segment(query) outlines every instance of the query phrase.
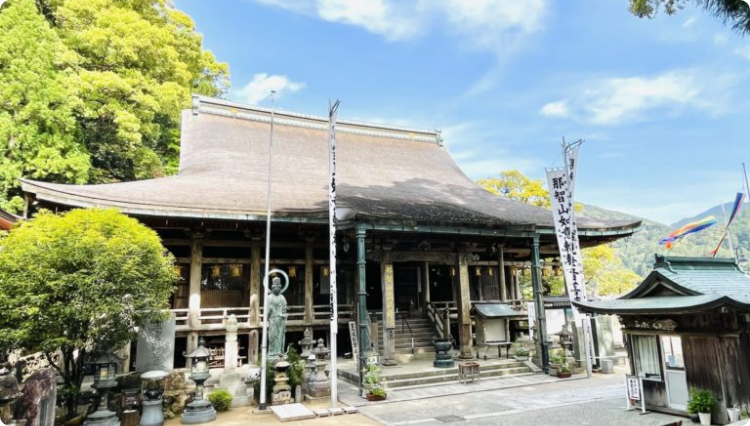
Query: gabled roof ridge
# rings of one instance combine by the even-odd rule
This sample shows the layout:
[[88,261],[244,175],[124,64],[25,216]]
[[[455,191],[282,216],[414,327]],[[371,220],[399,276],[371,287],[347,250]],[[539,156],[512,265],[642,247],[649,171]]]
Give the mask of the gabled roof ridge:
[[[191,109],[194,115],[205,113],[220,115],[255,121],[270,122],[270,115],[273,111],[275,117],[274,122],[279,125],[285,125],[318,129],[328,129],[328,117],[307,114],[276,108],[272,109],[228,100],[197,95],[193,95],[193,101]],[[369,122],[346,119],[337,119],[337,131],[340,132],[357,134],[436,143],[443,147],[442,130],[431,130],[420,128]]]

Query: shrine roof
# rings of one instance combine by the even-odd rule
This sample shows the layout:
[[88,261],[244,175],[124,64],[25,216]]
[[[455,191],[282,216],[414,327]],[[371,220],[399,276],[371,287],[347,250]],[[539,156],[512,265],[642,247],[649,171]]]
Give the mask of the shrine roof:
[[9,230],[20,218],[17,216],[7,212],[3,210],[0,210],[0,230]]
[[[79,207],[114,207],[132,215],[243,220],[260,220],[265,219],[271,110],[217,99],[195,96],[192,109],[182,113],[180,168],[177,175],[147,180],[93,185],[71,185],[22,180],[23,190],[41,200],[60,205]],[[463,173],[443,145],[440,131],[371,124],[340,119],[337,123],[337,192],[338,206],[345,220],[483,227],[553,228],[553,219],[550,211],[494,195],[480,187]],[[272,208],[275,219],[327,223],[328,199],[328,118],[275,110],[274,115]],[[583,236],[588,231],[603,231],[617,237],[631,235],[641,223],[630,221],[608,222],[581,217],[577,222]]]
[[737,265],[735,259],[727,258],[665,257],[657,255],[653,270],[642,283],[629,293],[617,299],[592,302],[574,302],[582,311],[589,312],[623,314],[640,314],[683,313],[700,312],[721,307],[727,307],[743,311],[750,311],[750,276],[746,275]]

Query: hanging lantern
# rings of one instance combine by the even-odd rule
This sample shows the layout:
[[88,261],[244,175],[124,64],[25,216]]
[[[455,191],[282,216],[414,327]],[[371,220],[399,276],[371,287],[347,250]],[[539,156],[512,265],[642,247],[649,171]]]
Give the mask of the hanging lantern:
[[296,266],[290,266],[288,270],[288,274],[290,278],[293,278],[297,276],[297,270]]
[[241,275],[242,270],[242,266],[239,264],[235,264],[231,266],[231,276],[234,277],[240,277]]
[[329,268],[327,267],[323,267],[323,275],[324,277],[328,277],[329,275]]
[[480,267],[476,267],[475,270],[475,275],[477,276],[481,276],[481,269]]
[[488,267],[488,274],[490,277],[494,276],[494,269],[492,267]]
[[450,271],[450,275],[453,277],[455,277],[456,274],[455,267],[451,267]]
[[173,268],[174,273],[177,275],[182,276],[183,266],[181,265],[174,265]]
[[218,265],[214,265],[212,268],[212,272],[211,274],[213,278],[217,278],[220,277],[221,271],[220,266]]

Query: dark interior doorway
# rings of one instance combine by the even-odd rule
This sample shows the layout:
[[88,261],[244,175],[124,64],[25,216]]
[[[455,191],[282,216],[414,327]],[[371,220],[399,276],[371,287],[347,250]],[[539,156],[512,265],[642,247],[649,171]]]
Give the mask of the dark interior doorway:
[[451,275],[452,268],[444,265],[429,265],[430,273],[430,300],[434,302],[445,302],[454,300],[453,289],[453,278]]
[[420,269],[418,264],[414,263],[398,263],[394,265],[394,299],[396,311],[408,313],[419,306],[419,289]]

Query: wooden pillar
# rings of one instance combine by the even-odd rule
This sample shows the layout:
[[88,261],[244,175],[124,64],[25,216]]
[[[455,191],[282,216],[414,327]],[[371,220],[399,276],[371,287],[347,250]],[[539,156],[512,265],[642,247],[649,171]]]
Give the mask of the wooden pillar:
[[200,325],[201,291],[202,259],[203,240],[204,236],[201,232],[194,232],[191,236],[190,280],[189,283],[189,302],[188,323],[191,329],[197,329]]
[[536,305],[537,331],[539,337],[538,339],[541,356],[541,360],[542,368],[546,374],[549,370],[548,361],[546,320],[541,279],[541,270],[539,248],[539,237],[534,237],[533,241],[531,258],[532,264],[531,274],[534,297]]
[[430,275],[429,262],[425,261],[423,264],[424,271],[422,277],[423,275],[423,284],[422,282],[423,290],[423,294],[422,313],[425,318],[427,314],[427,307],[431,300],[431,296],[430,293],[431,289],[430,284]]
[[470,283],[468,263],[468,253],[463,252],[459,252],[457,258],[458,279],[457,298],[459,334],[460,359],[472,359],[472,339],[470,313],[471,304],[470,297]]
[[521,270],[516,269],[514,275],[513,273],[514,297],[515,299],[520,300],[522,299],[522,294],[520,288],[520,280],[519,276],[521,272],[519,271]]
[[307,239],[305,253],[305,270],[304,285],[305,307],[305,313],[304,320],[306,325],[312,325],[314,318],[314,306],[313,302],[314,298],[313,291],[314,270],[313,261],[314,254],[313,247],[313,239]]
[[396,325],[395,316],[394,273],[392,259],[392,254],[389,250],[384,250],[381,262],[381,282],[383,297],[383,341],[384,365],[396,365],[395,354],[395,329]]
[[261,327],[260,318],[261,274],[261,244],[259,239],[254,239],[251,243],[250,283],[250,306],[248,322],[250,323],[251,330],[249,334],[248,347],[248,363],[258,365],[258,360],[260,341],[260,333],[259,328]]
[[499,250],[498,261],[498,276],[500,292],[500,297],[501,301],[505,301],[508,299],[507,295],[506,278],[506,274],[504,258],[504,248],[500,246]]

